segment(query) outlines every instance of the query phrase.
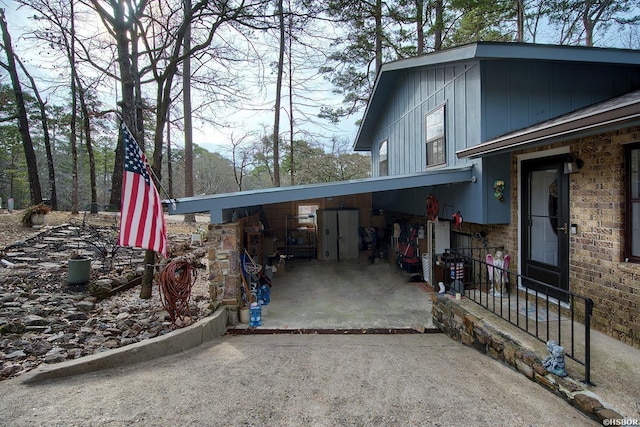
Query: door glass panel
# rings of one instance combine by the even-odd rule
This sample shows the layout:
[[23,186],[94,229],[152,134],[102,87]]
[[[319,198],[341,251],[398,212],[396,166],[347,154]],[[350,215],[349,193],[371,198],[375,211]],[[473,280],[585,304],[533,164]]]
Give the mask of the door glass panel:
[[631,166],[630,170],[631,178],[630,176],[631,188],[631,198],[640,198],[640,176],[639,178],[640,170],[640,150],[631,150]]
[[632,219],[631,217],[632,225],[632,231],[631,254],[634,256],[640,256],[640,203],[632,203]]
[[530,175],[530,197],[529,204],[530,208],[529,221],[529,259],[558,267],[558,236],[557,232],[558,214],[558,190],[557,169],[550,170],[532,171]]

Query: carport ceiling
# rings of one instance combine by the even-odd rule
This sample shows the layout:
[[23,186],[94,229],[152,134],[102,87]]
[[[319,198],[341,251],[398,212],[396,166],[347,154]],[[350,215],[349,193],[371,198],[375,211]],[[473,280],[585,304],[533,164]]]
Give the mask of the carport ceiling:
[[211,223],[220,224],[231,220],[232,210],[241,210],[269,204],[359,194],[398,190],[409,188],[416,188],[455,183],[472,182],[472,165],[461,168],[451,168],[413,174],[379,177],[355,180],[316,184],[273,188],[203,196],[189,197],[162,201],[168,208],[169,215],[205,212],[209,212]]

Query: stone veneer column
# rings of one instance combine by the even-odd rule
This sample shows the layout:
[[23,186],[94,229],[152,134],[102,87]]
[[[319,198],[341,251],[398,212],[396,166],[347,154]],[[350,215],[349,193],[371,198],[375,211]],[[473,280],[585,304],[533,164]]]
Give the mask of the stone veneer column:
[[223,300],[235,300],[236,305],[240,299],[240,276],[238,252],[239,244],[239,223],[229,223],[224,225],[213,224],[209,224],[208,228],[209,236],[209,247],[208,251],[209,269],[208,273],[209,291],[212,304],[212,308],[216,308],[222,304]]

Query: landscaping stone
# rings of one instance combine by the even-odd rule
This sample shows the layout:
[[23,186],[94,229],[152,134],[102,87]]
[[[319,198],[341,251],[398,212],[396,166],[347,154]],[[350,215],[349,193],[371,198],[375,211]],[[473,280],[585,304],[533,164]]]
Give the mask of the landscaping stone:
[[469,314],[461,305],[447,296],[433,295],[433,324],[453,339],[458,341],[498,360],[502,360],[507,364],[515,368],[524,375],[564,398],[590,417],[600,420],[621,418],[620,414],[610,409],[605,408],[597,396],[585,389],[583,385],[570,377],[558,377],[547,372],[543,365],[539,356],[533,351],[524,347],[516,341],[500,332],[483,319]]
[[[155,282],[152,298],[147,300],[139,299],[139,287],[123,291],[102,300],[89,292],[111,292],[114,287],[122,286],[139,277],[144,268],[140,266],[144,261],[142,250],[121,248],[115,260],[123,265],[123,271],[110,277],[97,278],[86,286],[72,288],[66,282],[67,268],[53,268],[67,263],[69,253],[66,248],[71,236],[75,238],[77,230],[65,229],[67,234],[55,229],[44,231],[35,238],[12,244],[13,250],[5,251],[4,257],[9,259],[0,265],[0,380],[22,374],[44,363],[56,363],[69,359],[74,359],[110,349],[132,344],[173,331],[171,323],[165,321],[169,316],[162,306]],[[198,271],[197,280],[192,291],[192,301],[197,295],[202,297],[197,304],[190,306],[194,320],[210,314],[208,284],[204,272]],[[17,267],[16,257],[38,259],[32,266]],[[102,264],[96,261],[93,265],[95,274]],[[77,247],[75,240],[72,246]]]

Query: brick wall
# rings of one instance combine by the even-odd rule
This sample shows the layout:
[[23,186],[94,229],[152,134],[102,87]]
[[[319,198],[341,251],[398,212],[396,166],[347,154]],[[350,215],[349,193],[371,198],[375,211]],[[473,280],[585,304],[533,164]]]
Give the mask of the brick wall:
[[622,143],[640,141],[640,128],[633,128],[534,148],[512,154],[511,193],[511,225],[482,226],[475,224],[465,225],[470,232],[487,231],[489,246],[504,246],[506,252],[512,255],[512,269],[517,269],[518,231],[517,156],[524,153],[539,152],[567,145],[571,153],[584,161],[584,167],[570,176],[570,222],[578,225],[578,234],[570,236],[570,290],[594,300],[593,327],[630,345],[640,348],[640,265],[624,261],[624,225],[625,191],[624,150]]
[[240,300],[240,291],[241,281],[240,274],[239,254],[241,230],[241,223],[229,223],[222,225],[210,224],[208,231],[209,232],[207,245],[209,266],[208,271],[209,291],[213,309],[217,308],[225,299],[231,304],[237,304]]

